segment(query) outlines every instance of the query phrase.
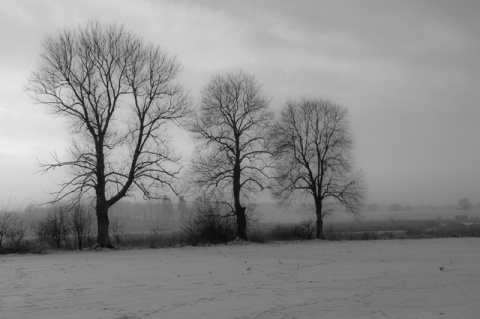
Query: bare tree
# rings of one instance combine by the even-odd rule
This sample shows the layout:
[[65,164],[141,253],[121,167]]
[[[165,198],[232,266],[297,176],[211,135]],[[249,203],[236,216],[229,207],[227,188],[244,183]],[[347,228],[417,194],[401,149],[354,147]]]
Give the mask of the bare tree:
[[84,247],[84,243],[86,243],[91,234],[92,216],[91,212],[85,207],[80,204],[76,204],[73,208],[70,214],[70,227],[75,237],[76,245],[80,251]]
[[174,151],[167,133],[172,122],[177,124],[189,111],[189,99],[182,87],[173,83],[179,69],[179,63],[155,45],[145,44],[142,39],[118,25],[103,25],[93,22],[84,27],[62,31],[55,37],[50,36],[44,40],[38,68],[31,76],[25,89],[37,103],[46,104],[53,115],[63,116],[68,119],[73,137],[68,159],[64,160],[55,155],[52,162],[40,163],[45,172],[62,167],[68,168],[71,178],[63,182],[53,202],[68,199],[77,202],[86,195],[95,197],[98,228],[97,242],[101,246],[110,247],[108,209],[123,197],[132,196],[137,192],[148,198],[161,197],[160,193],[166,190],[174,191],[173,182],[179,173],[179,157]]
[[463,210],[470,210],[472,207],[472,205],[469,199],[467,198],[463,198],[459,200],[458,205],[457,204],[458,209]]
[[275,168],[275,177],[272,189],[274,195],[283,202],[287,202],[296,195],[304,195],[313,197],[317,219],[316,224],[316,238],[324,239],[323,228],[323,217],[334,212],[326,205],[326,200],[332,200],[346,207],[348,211],[358,215],[365,196],[360,173],[353,173],[351,152],[352,144],[352,139],[347,118],[347,110],[327,100],[303,99],[299,101],[289,101],[283,109],[279,119],[272,132],[270,141],[274,150]]
[[225,215],[220,211],[227,206],[220,204],[212,203],[209,198],[199,196],[195,200],[192,214],[183,218],[182,222],[184,231],[188,235],[189,239],[193,244],[202,243],[213,243],[211,244],[225,243],[235,238],[237,231],[235,216],[229,215]]
[[123,220],[122,220],[117,216],[115,216],[112,221],[111,225],[112,234],[115,239],[117,245],[120,245],[125,234],[125,225]]
[[38,240],[46,243],[52,247],[58,249],[62,249],[62,241],[68,250],[71,246],[70,241],[71,229],[69,221],[69,213],[66,206],[56,206],[43,218],[32,222],[31,227],[38,239]]
[[23,225],[22,221],[20,217],[16,212],[5,209],[0,215],[0,251],[2,250],[2,246],[4,239],[8,239],[16,236],[19,231],[23,230]]
[[189,128],[198,144],[191,166],[194,184],[202,189],[216,202],[221,202],[229,207],[230,214],[236,217],[237,223],[238,239],[247,240],[247,218],[248,196],[264,189],[267,163],[265,141],[272,117],[272,113],[268,109],[269,99],[262,91],[262,87],[257,82],[253,76],[242,72],[214,75],[202,91],[202,95],[200,108]]

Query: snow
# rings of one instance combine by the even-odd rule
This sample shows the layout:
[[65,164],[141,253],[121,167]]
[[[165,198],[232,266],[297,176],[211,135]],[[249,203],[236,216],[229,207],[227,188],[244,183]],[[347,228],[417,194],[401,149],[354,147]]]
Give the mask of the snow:
[[480,238],[456,238],[449,239],[331,242],[315,241],[263,244],[226,245],[207,247],[188,247],[165,249],[65,252],[42,255],[14,255],[0,256],[0,318],[104,318],[127,319],[150,318],[403,318],[480,318]]

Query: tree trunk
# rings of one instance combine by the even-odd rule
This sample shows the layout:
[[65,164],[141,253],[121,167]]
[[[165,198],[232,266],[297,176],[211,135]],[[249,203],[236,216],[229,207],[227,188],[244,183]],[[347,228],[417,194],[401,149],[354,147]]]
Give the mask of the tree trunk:
[[96,210],[98,230],[97,237],[97,243],[102,247],[113,248],[109,236],[109,225],[108,210],[108,206],[105,200],[101,200],[103,199],[97,197],[97,205]]
[[325,239],[323,231],[323,220],[321,215],[317,214],[316,227],[316,238],[324,240]]
[[242,240],[246,241],[248,240],[246,232],[247,226],[245,210],[246,210],[245,207],[240,207],[236,209],[237,219],[237,237]]
[[105,167],[105,162],[103,146],[104,142],[104,133],[99,133],[98,137],[98,141],[96,142],[97,172],[96,171],[97,179],[96,191],[97,201],[96,205],[97,225],[97,243],[100,247],[113,248],[109,236],[109,221],[108,214],[109,204],[106,198],[106,190]]
[[316,238],[324,240],[325,239],[323,231],[323,224],[322,205],[322,201],[321,199],[317,199],[315,200],[316,208],[316,213],[317,217],[316,224]]
[[238,142],[238,137],[237,140],[237,157],[236,162],[234,167],[233,178],[233,191],[235,212],[237,223],[237,238],[241,240],[248,241],[246,232],[247,228],[246,215],[246,208],[242,206],[240,202],[241,188],[241,173],[239,155],[240,154]]

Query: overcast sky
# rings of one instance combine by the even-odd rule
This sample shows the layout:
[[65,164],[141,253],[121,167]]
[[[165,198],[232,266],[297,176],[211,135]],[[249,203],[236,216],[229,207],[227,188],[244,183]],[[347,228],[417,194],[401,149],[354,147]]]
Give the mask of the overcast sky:
[[[34,105],[22,89],[31,71],[35,69],[42,39],[66,27],[76,27],[94,19],[103,23],[118,22],[178,57],[184,67],[179,79],[195,98],[214,72],[243,70],[256,76],[272,99],[271,107],[278,111],[288,98],[311,97],[328,98],[349,109],[351,126],[355,141],[355,164],[364,171],[368,187],[368,201],[380,204],[456,204],[461,197],[467,197],[476,205],[480,200],[480,36],[480,1],[386,1],[319,1],[146,1],[96,1],[41,1],[1,0],[0,7],[0,205],[12,194],[16,205],[48,199],[43,189],[55,190],[55,181],[62,176],[61,172],[43,175],[38,174],[37,158],[48,159],[51,152],[62,152],[68,140],[62,118],[50,118],[44,106]],[[182,135],[178,140],[186,156],[192,144]]]

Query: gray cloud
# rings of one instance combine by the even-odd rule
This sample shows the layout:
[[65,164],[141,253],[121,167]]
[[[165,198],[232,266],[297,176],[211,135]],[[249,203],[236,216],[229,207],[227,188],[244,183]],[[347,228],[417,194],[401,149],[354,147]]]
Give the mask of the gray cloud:
[[[352,129],[355,135],[357,164],[365,170],[371,201],[382,203],[451,203],[466,195],[474,202],[479,200],[479,174],[480,151],[475,143],[480,131],[477,121],[480,117],[479,101],[480,77],[480,41],[478,37],[480,2],[474,1],[299,1],[276,0],[264,1],[88,1],[4,1],[0,7],[0,67],[3,73],[0,79],[0,106],[2,146],[9,149],[9,167],[0,166],[4,177],[13,178],[12,172],[23,168],[13,166],[16,161],[33,167],[32,155],[43,156],[63,145],[57,136],[64,134],[60,126],[51,125],[43,107],[34,106],[21,91],[22,83],[34,67],[42,38],[65,27],[74,27],[91,19],[98,19],[103,22],[124,22],[128,28],[177,55],[184,68],[179,78],[195,96],[215,71],[243,69],[256,75],[272,98],[272,108],[279,109],[287,99],[304,96],[331,98],[350,109]],[[15,127],[21,127],[21,132],[11,134]],[[6,186],[0,185],[1,194],[5,193]],[[184,137],[181,143],[190,144]]]

